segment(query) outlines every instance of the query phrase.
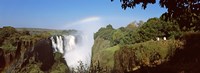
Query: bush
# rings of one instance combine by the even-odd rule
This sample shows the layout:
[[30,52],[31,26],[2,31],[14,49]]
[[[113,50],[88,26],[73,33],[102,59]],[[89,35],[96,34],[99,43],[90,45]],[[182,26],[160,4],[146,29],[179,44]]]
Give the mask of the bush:
[[[164,62],[168,61],[170,57],[175,52],[176,48],[181,47],[176,45],[179,44],[181,44],[181,42],[173,40],[165,40],[167,41],[161,40],[163,41],[149,41],[141,43],[137,43],[132,45],[124,45],[120,46],[120,50],[116,51],[115,56],[114,70],[122,69],[121,70],[121,71],[128,72],[133,71],[138,68],[142,66],[145,66],[150,67],[159,65]],[[175,47],[170,47],[173,46]]]
[[94,34],[94,39],[96,39],[98,37],[102,38],[106,40],[112,40],[112,35],[114,31],[114,30],[111,25],[107,25],[107,27],[105,28],[101,28],[98,30],[99,31]]
[[14,46],[9,42],[4,42],[3,47],[2,45],[2,49],[6,52],[4,53],[12,52],[16,50],[16,47]]

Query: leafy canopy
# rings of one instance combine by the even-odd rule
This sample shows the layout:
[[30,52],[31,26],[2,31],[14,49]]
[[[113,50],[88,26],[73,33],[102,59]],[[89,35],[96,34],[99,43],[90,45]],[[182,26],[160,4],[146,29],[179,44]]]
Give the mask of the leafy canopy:
[[[199,22],[200,20],[200,0],[160,0],[159,3],[162,8],[167,8],[168,11],[162,15],[165,17],[165,20],[174,20],[178,22],[180,26],[181,29],[185,31],[190,30],[192,30],[190,29],[197,31],[195,30],[200,30]],[[144,9],[146,8],[148,4],[155,4],[156,2],[156,0],[120,0],[121,4],[121,7],[124,9],[129,8],[133,8],[137,6],[135,5],[142,4],[142,8]],[[110,0],[113,1],[115,0]]]

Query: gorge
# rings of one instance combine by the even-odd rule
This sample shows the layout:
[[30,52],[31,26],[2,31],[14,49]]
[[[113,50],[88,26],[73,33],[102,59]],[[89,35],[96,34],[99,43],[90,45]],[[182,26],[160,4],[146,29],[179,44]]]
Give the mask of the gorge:
[[[13,73],[75,73],[102,73],[100,72],[109,73],[162,73],[178,73],[182,72],[193,73],[198,73],[200,69],[200,65],[199,48],[199,35],[200,33],[196,32],[188,33],[184,33],[179,39],[175,39],[173,32],[178,33],[179,31],[170,30],[166,31],[171,33],[155,34],[160,31],[154,28],[155,32],[145,31],[153,28],[149,27],[154,25],[146,24],[156,19],[146,22],[142,27],[137,27],[136,28],[134,24],[130,24],[125,27],[122,27],[117,29],[112,27],[112,25],[108,25],[99,29],[98,32],[94,33],[94,38],[80,31],[74,30],[47,30],[37,31],[40,29],[27,29],[19,30],[19,28],[8,27],[4,27],[0,29],[1,38],[0,41],[0,72]],[[156,41],[157,36],[164,36],[167,35],[168,40],[162,40]],[[164,28],[165,24],[160,26],[155,26],[158,28]],[[167,27],[166,30],[171,28],[172,27]],[[145,35],[150,33],[153,35]],[[148,28],[144,27],[148,26]],[[151,38],[155,37],[154,39]]]

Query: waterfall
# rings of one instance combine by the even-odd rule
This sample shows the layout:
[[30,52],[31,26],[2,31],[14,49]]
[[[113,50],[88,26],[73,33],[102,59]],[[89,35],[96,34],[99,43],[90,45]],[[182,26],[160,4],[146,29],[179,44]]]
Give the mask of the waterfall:
[[65,44],[64,42],[65,45],[64,50],[65,48],[66,52],[70,52],[68,51],[75,49],[76,46],[75,41],[75,37],[71,35],[67,35],[69,36],[64,36]]
[[54,48],[54,52],[59,52],[63,54],[64,54],[64,49],[63,48],[64,46],[62,36],[55,36],[55,40],[54,41],[54,37],[52,37],[50,38],[52,43],[52,47]]
[[77,62],[81,61],[85,64],[89,65],[88,66],[90,65],[91,57],[91,46],[88,41],[89,41],[91,40],[87,39],[87,36],[82,34],[78,34],[80,35],[59,35],[53,36],[50,38],[52,45],[53,49],[54,47],[54,52],[59,52],[63,54],[63,59],[64,57],[66,62],[70,68],[77,68],[78,65],[79,67],[79,63]]

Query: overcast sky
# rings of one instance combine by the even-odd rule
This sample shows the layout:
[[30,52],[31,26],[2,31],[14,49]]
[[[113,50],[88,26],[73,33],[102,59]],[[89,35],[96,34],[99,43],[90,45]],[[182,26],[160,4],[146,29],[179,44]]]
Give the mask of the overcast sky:
[[0,27],[4,26],[23,27],[43,28],[58,29],[89,29],[97,29],[101,27],[112,23],[113,27],[117,28],[121,26],[125,26],[129,23],[136,20],[137,21],[141,20],[145,21],[150,18],[155,17],[159,17],[162,13],[166,12],[166,9],[162,8],[160,8],[158,4],[154,5],[148,5],[147,9],[143,10],[140,6],[137,6],[134,10],[132,9],[123,10],[121,7],[119,0],[114,0],[116,1],[112,2],[109,0],[0,0]]

